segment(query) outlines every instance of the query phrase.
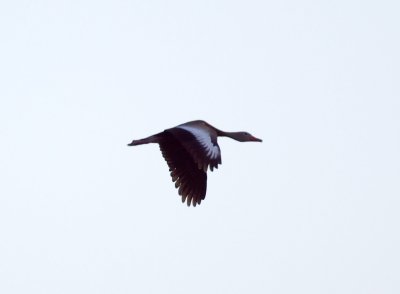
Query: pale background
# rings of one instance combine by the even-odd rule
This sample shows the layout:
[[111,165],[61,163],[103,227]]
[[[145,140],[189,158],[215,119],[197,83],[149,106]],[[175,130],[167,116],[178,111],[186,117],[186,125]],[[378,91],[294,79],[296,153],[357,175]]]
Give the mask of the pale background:
[[[0,293],[291,293],[400,293],[400,183],[400,26],[398,1],[2,1],[0,7]],[[126,143],[193,119],[203,119],[219,128],[229,131],[245,130],[263,139],[263,143],[240,143],[224,138],[219,140],[224,164],[209,176],[207,199],[197,208],[182,205],[168,173],[168,168],[155,144],[128,149]]]

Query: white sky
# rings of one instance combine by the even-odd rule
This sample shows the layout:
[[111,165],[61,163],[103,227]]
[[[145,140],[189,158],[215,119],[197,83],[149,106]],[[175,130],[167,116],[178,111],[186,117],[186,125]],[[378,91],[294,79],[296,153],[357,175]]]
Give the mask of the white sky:
[[[1,1],[0,6],[0,179],[0,293],[316,293],[400,293],[400,236],[399,232],[400,184],[400,26],[398,1],[289,1]],[[199,207],[189,208],[182,204],[170,179],[167,166],[155,144],[128,149],[126,143],[193,119],[203,119],[221,129],[229,131],[245,130],[264,140],[263,144],[237,142],[220,138],[223,165],[209,176],[207,198]]]

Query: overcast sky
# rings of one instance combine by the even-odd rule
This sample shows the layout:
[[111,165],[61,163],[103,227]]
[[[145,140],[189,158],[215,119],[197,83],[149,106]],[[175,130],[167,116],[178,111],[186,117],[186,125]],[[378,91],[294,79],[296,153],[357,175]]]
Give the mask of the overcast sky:
[[[67,1],[40,1],[1,1],[0,6],[0,293],[286,293],[350,293],[400,293],[400,199],[400,37],[399,3],[395,1]],[[263,143],[241,143],[225,138],[219,139],[223,165],[209,176],[207,196],[200,206],[189,208],[181,202],[157,145],[126,147],[129,142],[194,119],[203,119],[220,129],[228,131],[247,131],[263,139]]]

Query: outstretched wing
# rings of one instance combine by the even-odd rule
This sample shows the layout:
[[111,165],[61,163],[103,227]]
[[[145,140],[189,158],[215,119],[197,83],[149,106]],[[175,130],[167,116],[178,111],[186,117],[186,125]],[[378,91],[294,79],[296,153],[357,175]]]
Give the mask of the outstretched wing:
[[166,130],[163,134],[162,138],[159,142],[161,152],[169,167],[170,173],[171,176],[176,188],[179,188],[178,192],[182,198],[182,202],[188,201],[187,202],[188,207],[192,203],[193,207],[200,203],[205,198],[207,185],[207,174],[203,169],[199,169],[197,164],[191,155],[179,140],[171,133]]
[[217,138],[216,134],[211,130],[208,132],[202,128],[198,128],[188,125],[184,124],[167,130],[165,131],[172,133],[174,137],[178,139],[186,150],[191,156],[199,169],[202,169],[206,172],[209,166],[211,172],[214,168],[218,168],[218,164],[221,164],[221,152],[219,147],[217,143]]

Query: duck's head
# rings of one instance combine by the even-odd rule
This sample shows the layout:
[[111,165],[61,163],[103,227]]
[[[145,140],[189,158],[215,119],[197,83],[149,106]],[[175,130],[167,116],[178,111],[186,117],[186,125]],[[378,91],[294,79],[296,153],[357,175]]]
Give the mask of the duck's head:
[[235,132],[229,133],[229,137],[235,140],[242,142],[262,142],[262,140],[258,138],[255,137],[249,133],[244,131],[240,131],[242,132]]

